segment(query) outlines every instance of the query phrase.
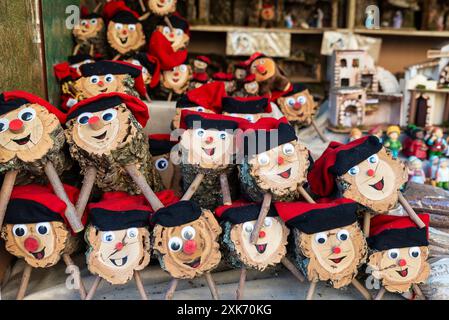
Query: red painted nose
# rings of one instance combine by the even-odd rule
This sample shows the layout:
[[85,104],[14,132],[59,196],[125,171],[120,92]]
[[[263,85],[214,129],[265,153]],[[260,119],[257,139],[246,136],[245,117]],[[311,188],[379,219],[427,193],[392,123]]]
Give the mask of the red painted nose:
[[175,37],[174,36],[174,33],[170,33],[169,36],[171,38]]
[[259,234],[259,238],[264,238],[266,235],[265,231],[260,231]]
[[34,252],[39,248],[39,244],[38,240],[32,237],[29,237],[24,241],[24,245],[27,251],[28,250],[30,252]]
[[296,102],[293,108],[296,110],[299,110],[302,106],[302,104],[298,102]]
[[13,132],[19,132],[23,127],[23,121],[20,120],[20,119],[16,119],[12,121],[11,121],[9,125],[9,129]]
[[184,253],[188,255],[192,255],[196,250],[197,246],[195,241],[193,240],[189,240],[185,242],[183,248]]
[[165,0],[160,0],[160,1],[163,5],[165,2]]
[[266,70],[265,66],[261,65],[257,65],[256,68],[256,70],[260,73],[265,73],[266,71]]
[[373,169],[369,169],[367,172],[367,175],[371,177],[375,175],[375,171]]
[[407,265],[407,263],[405,259],[400,259],[398,263],[399,266],[403,267]]
[[338,254],[341,253],[341,248],[339,247],[334,247],[332,250],[332,251],[334,254]]
[[90,24],[88,23],[84,26],[87,28],[91,27],[90,26]]
[[206,143],[209,144],[213,142],[214,140],[214,138],[210,136],[206,138]]
[[127,34],[127,30],[123,30],[122,33],[122,34],[126,36]]
[[180,76],[179,75],[179,72],[175,72],[173,75],[176,77]]
[[277,161],[278,165],[282,165],[284,162],[285,161],[284,158],[280,157],[278,157]]
[[118,250],[119,251],[123,249],[124,246],[122,242],[118,242],[115,247],[117,251]]
[[103,81],[99,81],[98,84],[98,86],[103,87],[104,86],[104,82]]
[[93,125],[100,121],[100,118],[98,116],[94,116],[90,118],[89,117],[88,123],[91,125]]

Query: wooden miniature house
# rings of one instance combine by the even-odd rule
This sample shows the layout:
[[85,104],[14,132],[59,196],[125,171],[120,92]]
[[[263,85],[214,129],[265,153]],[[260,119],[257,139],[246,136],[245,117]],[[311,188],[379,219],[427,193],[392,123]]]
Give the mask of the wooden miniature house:
[[364,88],[352,87],[347,88],[333,89],[330,94],[329,105],[330,110],[329,117],[329,122],[332,128],[343,130],[349,130],[354,127],[358,127],[364,125],[366,102],[366,91]]
[[366,88],[367,91],[372,92],[377,92],[379,89],[379,85],[376,73],[376,68],[373,60],[365,50],[335,50],[333,54],[331,66],[333,66],[331,81],[333,87],[337,88],[342,87],[361,87]]

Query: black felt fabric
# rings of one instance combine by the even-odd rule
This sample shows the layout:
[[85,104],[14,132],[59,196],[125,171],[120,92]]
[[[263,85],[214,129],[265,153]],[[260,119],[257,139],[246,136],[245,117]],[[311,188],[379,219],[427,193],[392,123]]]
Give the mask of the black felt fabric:
[[102,99],[98,100],[95,101],[71,113],[67,116],[67,121],[76,118],[83,113],[87,112],[91,112],[91,113],[105,110],[116,107],[117,106],[123,103],[122,99],[119,97],[115,96],[113,97],[106,97]]
[[80,67],[80,70],[83,77],[87,77],[95,75],[104,75],[111,74],[115,75],[120,74],[128,74],[134,78],[138,77],[141,73],[139,69],[135,66],[117,62],[104,60],[105,61],[100,61],[92,63],[85,64]]
[[152,224],[157,224],[166,227],[174,227],[189,223],[196,220],[200,217],[202,212],[200,207],[196,203],[192,201],[180,201],[172,205],[160,209],[152,216],[151,221]]
[[125,11],[121,11],[114,15],[114,17],[110,20],[116,23],[131,24],[135,24],[139,23],[139,21],[131,12]]
[[[232,207],[227,210],[222,214],[221,219],[227,221],[231,222],[233,224],[240,224],[249,221],[253,221],[258,219],[261,208],[261,204],[251,204],[244,206],[236,207]],[[278,216],[277,212],[273,205],[271,205],[269,210],[267,216]]]
[[367,238],[367,242],[370,248],[380,251],[387,250],[395,248],[400,248],[420,246],[428,246],[429,244],[427,238],[427,228],[418,229],[420,228],[415,228],[395,229],[385,230],[380,233],[373,236]]
[[4,222],[7,224],[29,224],[45,222],[58,221],[63,222],[64,220],[61,215],[51,210],[45,206],[41,204],[31,200],[19,199],[11,199],[8,204],[5,216]]
[[3,115],[8,113],[21,107],[21,106],[30,103],[25,99],[16,99],[8,101],[5,101],[4,95],[2,93],[0,96],[0,115]]
[[200,128],[207,130],[211,129],[215,129],[220,131],[229,130],[236,130],[238,127],[238,123],[234,121],[228,120],[219,120],[205,119],[200,116],[201,115],[189,115],[185,117],[186,128],[190,129],[194,128],[195,121],[196,122],[200,123]]
[[149,211],[136,210],[126,211],[112,211],[99,208],[94,208],[90,210],[90,220],[91,224],[97,228],[102,231],[111,231],[122,230],[134,227],[137,228],[148,226],[150,213]]
[[267,98],[253,99],[245,100],[241,100],[230,97],[224,97],[222,100],[222,107],[223,111],[228,113],[249,114],[253,114],[264,113],[266,109],[269,102]]

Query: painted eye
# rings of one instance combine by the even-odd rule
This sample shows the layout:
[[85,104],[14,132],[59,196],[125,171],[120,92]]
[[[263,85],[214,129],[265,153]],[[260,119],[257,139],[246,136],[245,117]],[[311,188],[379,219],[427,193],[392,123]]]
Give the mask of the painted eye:
[[250,122],[254,122],[254,116],[250,115],[246,115],[245,118],[247,120]]
[[327,237],[326,233],[319,233],[315,236],[315,240],[318,244],[322,244],[326,243],[327,239]]
[[418,258],[419,257],[421,252],[419,247],[413,247],[409,249],[409,253],[410,257],[414,258]]
[[202,107],[199,107],[195,110],[198,112],[203,112],[206,110]]
[[13,234],[17,237],[22,237],[26,235],[28,230],[27,229],[26,225],[20,224],[13,226]]
[[132,62],[131,63],[138,66],[141,66],[141,64],[139,60],[134,59],[130,61]]
[[287,100],[287,104],[291,107],[293,107],[295,104],[295,99],[293,98],[288,98]]
[[227,137],[227,133],[225,132],[219,132],[219,135],[220,139],[225,140]]
[[360,170],[358,166],[356,166],[352,167],[352,168],[348,170],[349,175],[354,176],[356,176],[359,172]]
[[399,256],[399,250],[397,249],[392,249],[388,250],[388,257],[393,260],[398,258]]
[[182,65],[180,66],[179,67],[179,71],[185,73],[187,70],[187,66],[186,65]]
[[182,248],[183,243],[181,239],[178,237],[173,237],[169,239],[169,244],[168,242],[169,249],[173,252],[179,252]]
[[185,32],[181,29],[176,29],[175,33],[177,37],[178,36],[182,36],[184,33]]
[[5,118],[1,118],[3,119],[0,119],[0,133],[4,132],[9,129],[9,120]]
[[88,21],[86,20],[82,20],[81,23],[82,26],[86,26],[88,23]]
[[114,109],[109,109],[105,111],[104,111],[101,116],[104,121],[109,122],[115,119],[117,115],[117,111]]
[[373,155],[369,157],[368,160],[369,163],[374,164],[378,162],[378,160],[379,160],[377,155]]
[[183,228],[181,234],[183,239],[186,240],[191,240],[195,238],[196,232],[194,228],[190,226],[188,226]]
[[82,125],[86,125],[87,124],[89,120],[93,115],[92,113],[83,113],[79,116],[78,117],[77,122]]
[[20,119],[26,122],[31,121],[35,118],[36,114],[36,111],[32,108],[25,108],[24,110],[20,111],[18,115],[19,119]]
[[293,145],[290,143],[288,143],[283,146],[283,153],[286,155],[290,155],[294,154],[295,149]]
[[265,64],[265,59],[260,59],[259,62],[259,64]]
[[155,166],[158,171],[164,171],[168,168],[168,164],[169,164],[167,159],[163,158],[160,158],[162,159],[158,159],[155,163]]
[[201,129],[197,129],[195,132],[198,137],[202,137],[205,133],[205,130]]
[[127,230],[127,234],[128,238],[136,238],[138,235],[138,229],[136,228],[130,228]]
[[263,153],[258,156],[258,160],[259,164],[263,166],[269,164],[270,160],[269,156],[265,153]]
[[163,29],[163,33],[166,35],[168,35],[170,32],[170,28],[168,27],[164,27]]
[[136,29],[136,25],[135,24],[132,24],[128,25],[128,30],[131,31],[135,31]]
[[304,105],[306,102],[306,98],[303,96],[299,96],[297,100],[301,105]]
[[115,79],[115,77],[111,74],[107,74],[104,78],[107,83],[110,83],[114,81]]
[[96,25],[97,23],[97,19],[91,19],[90,22],[92,25]]
[[252,222],[245,222],[243,225],[243,230],[248,233],[252,233],[252,232],[254,228],[254,226]]
[[119,23],[116,23],[115,25],[115,29],[118,30],[122,30],[123,28],[123,24]]
[[340,230],[337,234],[337,238],[341,241],[346,241],[349,237],[349,232],[347,230],[343,229],[344,230]]
[[264,226],[267,227],[271,227],[272,223],[272,218],[268,217],[264,219]]
[[100,81],[99,76],[92,76],[90,77],[90,81],[92,84],[96,84]]
[[104,232],[102,236],[102,241],[105,243],[109,243],[115,240],[115,234],[112,232]]
[[51,228],[51,227],[50,223],[46,222],[44,223],[40,223],[36,224],[36,228],[37,232],[41,235],[46,235],[50,232]]

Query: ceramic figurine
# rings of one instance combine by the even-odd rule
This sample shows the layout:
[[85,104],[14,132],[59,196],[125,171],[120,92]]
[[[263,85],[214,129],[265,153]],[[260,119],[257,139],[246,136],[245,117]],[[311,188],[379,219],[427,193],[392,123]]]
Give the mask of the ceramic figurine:
[[433,127],[431,131],[431,135],[429,139],[425,141],[429,147],[429,151],[428,153],[429,157],[433,156],[434,155],[441,157],[443,155],[447,148],[447,144],[445,140],[444,139],[444,134],[442,129],[438,127]]
[[439,159],[438,168],[435,177],[436,186],[442,188],[446,189],[444,190],[449,190],[449,159],[445,158],[441,158]]
[[378,126],[377,126],[373,128],[369,131],[369,134],[377,137],[382,144],[383,142],[383,135],[384,133],[382,127]]
[[394,159],[397,159],[400,151],[402,150],[402,145],[400,141],[399,142],[399,137],[401,133],[400,128],[397,126],[391,126],[387,128],[387,132],[386,133],[388,137],[386,141],[384,142],[384,146],[390,150],[392,155]]
[[425,133],[423,129],[418,128],[414,128],[411,133],[410,141],[404,149],[403,153],[407,156],[414,156],[423,161],[427,159],[427,156],[428,148],[424,140],[424,137]]
[[433,186],[436,186],[436,176],[438,168],[439,162],[439,157],[436,155],[434,155],[429,158],[428,174],[426,175],[429,177],[430,181]]
[[423,169],[423,165],[422,161],[418,158],[414,156],[411,156],[408,160],[407,164],[408,172],[408,181],[420,184],[424,184],[426,180],[426,176],[424,171]]

